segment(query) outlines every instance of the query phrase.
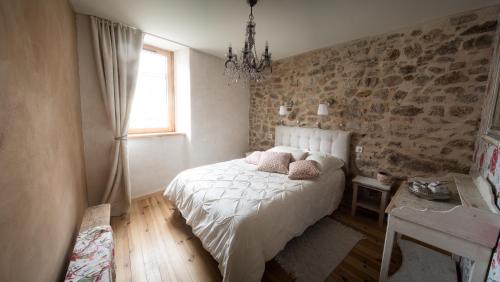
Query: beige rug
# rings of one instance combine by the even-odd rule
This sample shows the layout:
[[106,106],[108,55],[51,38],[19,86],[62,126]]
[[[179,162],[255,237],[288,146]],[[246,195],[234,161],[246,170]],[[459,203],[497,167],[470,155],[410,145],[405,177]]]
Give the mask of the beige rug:
[[328,217],[321,220],[311,227],[306,230],[302,235],[294,239],[287,244],[284,250],[277,255],[275,259],[287,273],[300,282],[323,282],[350,251],[360,240],[365,238],[364,235]]
[[410,241],[405,240],[401,240],[399,244],[402,253],[403,259],[401,268],[389,278],[389,282],[424,282],[429,281],[452,282],[457,282],[457,276],[455,264],[451,257],[425,247]]

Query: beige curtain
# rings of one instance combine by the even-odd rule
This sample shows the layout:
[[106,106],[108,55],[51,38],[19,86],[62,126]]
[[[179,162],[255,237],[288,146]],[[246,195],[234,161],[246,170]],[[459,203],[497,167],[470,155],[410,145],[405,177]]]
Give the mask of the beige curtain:
[[119,215],[127,212],[131,202],[128,154],[126,137],[128,130],[128,124],[135,87],[140,53],[143,43],[143,34],[140,30],[107,20],[91,16],[91,28],[93,40],[94,53],[97,67],[97,71],[101,92],[109,120],[111,123],[114,134],[112,157],[112,166],[102,199],[102,203],[111,203],[112,209],[112,215]]

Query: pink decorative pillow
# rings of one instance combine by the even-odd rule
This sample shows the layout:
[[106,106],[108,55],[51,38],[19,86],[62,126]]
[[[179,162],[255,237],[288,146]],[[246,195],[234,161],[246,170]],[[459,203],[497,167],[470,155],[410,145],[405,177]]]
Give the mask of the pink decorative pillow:
[[296,180],[311,179],[316,177],[320,175],[320,170],[317,162],[312,160],[301,160],[290,163],[289,175],[288,173],[288,175],[289,179]]
[[261,158],[261,156],[263,152],[261,151],[254,151],[245,158],[245,161],[250,164],[257,165],[258,165]]
[[274,172],[286,174],[288,173],[288,167],[290,163],[291,158],[291,154],[289,153],[275,152],[267,151],[262,153],[259,163],[256,170],[270,172]]

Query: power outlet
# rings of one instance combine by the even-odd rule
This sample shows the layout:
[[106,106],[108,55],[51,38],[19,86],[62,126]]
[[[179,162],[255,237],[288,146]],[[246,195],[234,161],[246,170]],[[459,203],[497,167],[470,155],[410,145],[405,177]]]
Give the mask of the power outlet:
[[361,146],[356,146],[355,148],[355,152],[358,153],[362,153],[363,151],[363,147]]

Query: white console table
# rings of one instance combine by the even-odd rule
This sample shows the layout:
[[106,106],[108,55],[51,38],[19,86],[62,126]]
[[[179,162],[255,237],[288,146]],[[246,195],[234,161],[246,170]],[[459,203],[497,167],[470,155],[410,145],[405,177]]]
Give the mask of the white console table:
[[448,187],[452,193],[452,199],[448,202],[438,202],[421,199],[407,191],[407,183],[402,183],[386,210],[389,215],[380,275],[380,281],[387,281],[390,260],[395,237],[402,234],[445,250],[457,255],[467,257],[474,261],[468,281],[484,281],[492,251],[495,246],[500,229],[500,217],[496,208],[489,184],[483,179],[479,177],[474,179],[470,176],[458,174],[448,174],[445,178],[450,181]]

